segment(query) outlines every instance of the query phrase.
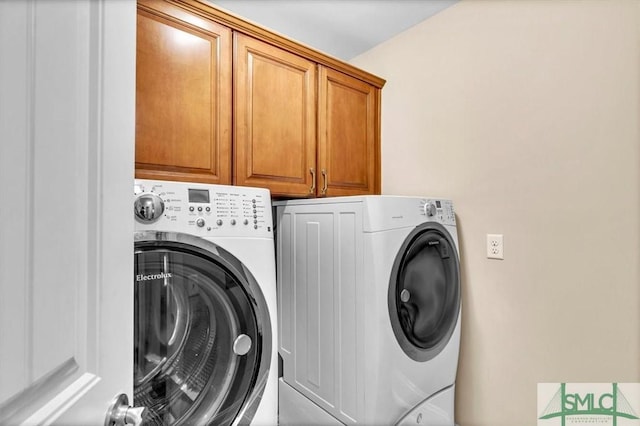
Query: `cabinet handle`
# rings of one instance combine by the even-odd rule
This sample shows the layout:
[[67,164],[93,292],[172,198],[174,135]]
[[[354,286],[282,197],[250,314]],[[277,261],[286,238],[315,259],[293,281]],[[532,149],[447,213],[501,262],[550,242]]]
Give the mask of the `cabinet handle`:
[[321,171],[323,178],[323,187],[321,191],[322,196],[323,195],[326,195],[327,189],[328,189],[327,174],[325,169],[322,169]]
[[310,171],[312,179],[312,185],[309,191],[311,194],[315,193],[316,187],[316,181],[315,170],[314,168],[310,168]]

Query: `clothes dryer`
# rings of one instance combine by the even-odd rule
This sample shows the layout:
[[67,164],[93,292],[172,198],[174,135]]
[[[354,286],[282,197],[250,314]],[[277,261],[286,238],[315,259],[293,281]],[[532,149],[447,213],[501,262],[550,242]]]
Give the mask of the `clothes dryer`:
[[415,424],[435,426],[454,426],[454,397],[460,338],[461,296],[457,231],[452,201],[426,197],[362,196],[276,202],[276,223],[280,351],[283,375],[280,381],[280,424],[357,424],[370,425]]
[[134,190],[135,242],[134,405],[147,407],[146,425],[273,425],[277,423],[277,360],[276,353],[277,331],[274,247],[270,195],[267,189],[164,181],[136,180]]

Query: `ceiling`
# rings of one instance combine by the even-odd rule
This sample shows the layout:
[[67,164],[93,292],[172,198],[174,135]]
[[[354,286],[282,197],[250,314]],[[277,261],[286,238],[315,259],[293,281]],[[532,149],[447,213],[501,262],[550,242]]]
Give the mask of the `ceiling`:
[[213,4],[232,13],[335,57],[347,61],[367,51],[373,47],[424,20],[455,3],[457,0],[208,0]]

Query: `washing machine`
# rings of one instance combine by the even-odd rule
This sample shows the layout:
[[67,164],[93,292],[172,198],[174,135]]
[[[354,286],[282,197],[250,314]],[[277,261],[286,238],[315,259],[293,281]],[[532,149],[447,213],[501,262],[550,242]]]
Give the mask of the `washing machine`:
[[455,385],[460,344],[461,292],[457,231],[453,203],[449,200],[425,197],[379,196],[361,196],[274,202],[276,214],[276,256],[278,281],[279,349],[282,365],[282,375],[280,379],[280,424],[299,425],[303,424],[328,425],[336,424],[453,426]]
[[273,425],[277,423],[277,315],[273,224],[269,190],[257,188],[146,180],[136,180],[134,188],[135,243],[134,366],[134,404],[148,408],[144,425]]

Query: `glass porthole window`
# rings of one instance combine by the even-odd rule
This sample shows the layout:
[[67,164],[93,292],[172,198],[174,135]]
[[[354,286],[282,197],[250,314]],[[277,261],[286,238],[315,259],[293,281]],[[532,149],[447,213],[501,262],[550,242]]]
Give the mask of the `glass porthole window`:
[[416,227],[407,237],[397,255],[392,270],[388,293],[389,314],[395,337],[405,353],[416,361],[428,361],[441,352],[448,342],[455,328],[458,319],[460,307],[460,284],[458,255],[455,245],[448,231],[441,224],[428,222]]
[[269,320],[258,285],[246,269],[230,254],[212,243],[189,241],[178,233],[175,238],[138,239],[135,246],[134,365],[134,404],[148,408],[146,425],[229,425],[239,416],[250,416],[252,407],[261,398],[270,350],[269,337],[264,335],[265,330],[270,330]]

